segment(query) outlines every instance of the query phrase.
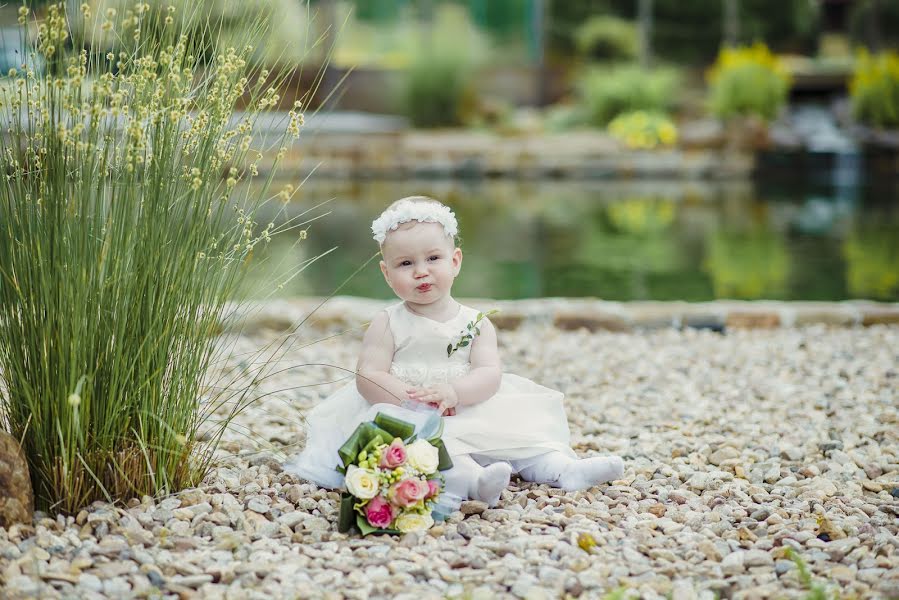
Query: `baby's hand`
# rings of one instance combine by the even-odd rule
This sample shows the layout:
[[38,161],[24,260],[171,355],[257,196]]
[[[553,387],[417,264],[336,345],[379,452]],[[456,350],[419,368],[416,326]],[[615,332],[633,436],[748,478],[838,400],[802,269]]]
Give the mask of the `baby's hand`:
[[[407,390],[408,396],[411,400],[427,404],[434,407],[443,414],[449,409],[453,409],[458,405],[459,401],[455,389],[449,384],[440,384],[429,388],[423,387],[414,387]],[[452,416],[447,413],[446,416]],[[456,414],[454,410],[452,414]]]

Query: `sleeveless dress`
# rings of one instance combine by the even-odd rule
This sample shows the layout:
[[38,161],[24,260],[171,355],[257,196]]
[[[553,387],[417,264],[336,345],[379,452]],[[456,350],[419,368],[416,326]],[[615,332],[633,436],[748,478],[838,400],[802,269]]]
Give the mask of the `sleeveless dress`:
[[[442,438],[451,456],[470,455],[481,464],[507,460],[517,470],[526,467],[532,459],[548,452],[557,451],[571,457],[576,456],[570,445],[570,433],[563,403],[563,394],[516,375],[504,373],[497,393],[486,401],[470,406],[456,406],[456,416],[443,417],[444,429]],[[339,462],[337,451],[359,424],[383,412],[421,426],[436,411],[418,403],[408,402],[401,406],[368,403],[351,381],[312,409],[306,417],[307,438],[304,450],[287,461],[283,469],[321,486],[333,489],[343,487],[343,476],[335,470]],[[450,382],[466,375],[471,369],[469,361],[471,345],[461,347],[448,358],[447,347],[458,343],[468,324],[476,319],[478,310],[462,305],[454,318],[442,323],[413,313],[402,302],[386,309],[395,349],[390,373],[410,385],[425,386]]]

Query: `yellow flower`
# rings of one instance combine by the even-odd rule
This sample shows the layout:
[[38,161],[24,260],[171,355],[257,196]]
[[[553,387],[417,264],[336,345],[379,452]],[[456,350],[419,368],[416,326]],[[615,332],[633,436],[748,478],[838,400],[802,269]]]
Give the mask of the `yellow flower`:
[[591,553],[597,544],[595,539],[590,533],[584,532],[579,534],[577,540],[578,546],[587,553]]

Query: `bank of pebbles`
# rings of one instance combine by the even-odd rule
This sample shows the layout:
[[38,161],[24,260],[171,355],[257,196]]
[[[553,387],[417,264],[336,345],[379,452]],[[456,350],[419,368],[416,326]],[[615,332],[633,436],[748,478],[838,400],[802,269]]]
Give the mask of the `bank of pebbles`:
[[[807,592],[785,550],[791,548],[805,561],[816,583],[840,590],[844,597],[899,597],[899,408],[899,331],[898,327],[784,329],[717,332],[667,329],[633,334],[572,332],[531,326],[500,334],[505,368],[566,392],[573,445],[580,455],[617,453],[626,459],[624,479],[573,494],[515,479],[495,509],[472,502],[425,534],[360,538],[336,532],[336,495],[280,472],[279,459],[302,444],[301,412],[347,381],[343,370],[310,364],[325,363],[352,369],[361,336],[358,330],[309,344],[334,332],[308,330],[286,340],[277,365],[288,369],[265,378],[255,394],[266,395],[241,414],[219,448],[219,463],[203,487],[155,501],[147,497],[118,507],[99,503],[70,518],[37,516],[32,527],[0,528],[0,568],[6,597],[132,597],[268,598],[273,597],[519,598],[596,597],[623,587],[632,598],[801,597]],[[224,375],[238,390],[261,357],[256,350],[277,341],[277,334],[260,333],[231,340],[235,354]],[[596,545],[581,544],[589,533]]]

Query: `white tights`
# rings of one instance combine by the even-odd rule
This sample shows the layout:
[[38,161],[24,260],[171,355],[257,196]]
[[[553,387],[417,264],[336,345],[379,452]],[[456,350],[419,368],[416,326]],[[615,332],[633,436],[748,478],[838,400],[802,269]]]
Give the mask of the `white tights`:
[[490,506],[495,506],[499,499],[501,493],[508,485],[513,468],[506,462],[496,462],[483,467],[469,455],[452,456],[453,468],[445,472],[445,492],[451,497],[455,497],[462,500],[469,499],[484,501]]
[[449,496],[460,500],[470,499],[484,501],[490,506],[495,506],[499,500],[500,494],[509,484],[510,475],[517,470],[523,480],[539,483],[544,483],[570,491],[583,490],[602,483],[620,478],[623,473],[623,462],[620,457],[614,456],[576,459],[555,450],[531,459],[495,462],[482,466],[469,455],[453,456],[453,468],[445,473],[445,493]]
[[520,477],[525,480],[538,483],[544,483],[570,491],[576,491],[590,488],[601,483],[618,479],[623,475],[623,462],[621,458],[616,456],[596,457],[577,459],[556,451],[552,451],[534,458],[521,461],[513,461],[513,467],[517,467]]

